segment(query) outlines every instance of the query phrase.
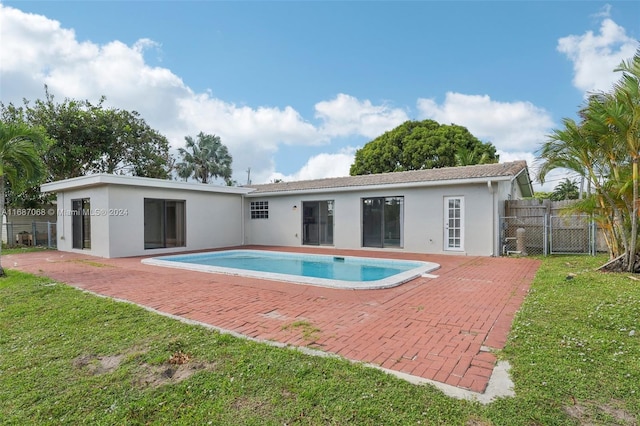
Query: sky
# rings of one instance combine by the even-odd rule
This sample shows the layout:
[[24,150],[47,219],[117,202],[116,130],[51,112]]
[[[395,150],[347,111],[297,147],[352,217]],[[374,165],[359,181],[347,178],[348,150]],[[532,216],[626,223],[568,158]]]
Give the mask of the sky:
[[[609,90],[620,75],[612,70],[623,60],[630,59],[640,46],[640,2],[632,1],[278,1],[0,1],[0,101],[5,104],[43,99],[45,84],[56,100],[79,99],[95,102],[105,95],[107,106],[139,112],[146,122],[168,138],[174,152],[184,145],[185,135],[194,137],[200,132],[218,135],[233,157],[233,178],[239,183],[267,183],[279,178],[288,181],[348,175],[357,148],[408,120],[434,119],[440,123],[463,125],[482,141],[494,144],[502,161],[526,160],[535,179],[536,153],[552,129],[561,128],[563,118],[575,118],[588,93]],[[549,175],[544,187],[534,181],[535,190],[552,190],[564,174]]]

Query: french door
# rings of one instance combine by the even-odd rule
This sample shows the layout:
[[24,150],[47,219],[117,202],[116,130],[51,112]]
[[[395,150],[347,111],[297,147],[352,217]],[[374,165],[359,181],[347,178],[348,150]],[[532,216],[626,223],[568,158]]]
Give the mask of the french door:
[[444,249],[454,251],[464,251],[464,197],[444,197],[444,217],[445,221],[444,226]]

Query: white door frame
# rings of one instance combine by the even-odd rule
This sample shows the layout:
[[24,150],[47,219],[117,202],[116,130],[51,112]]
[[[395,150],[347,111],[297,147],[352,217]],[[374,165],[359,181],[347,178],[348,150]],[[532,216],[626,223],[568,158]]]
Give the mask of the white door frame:
[[445,196],[443,205],[444,209],[444,251],[464,251],[464,196]]

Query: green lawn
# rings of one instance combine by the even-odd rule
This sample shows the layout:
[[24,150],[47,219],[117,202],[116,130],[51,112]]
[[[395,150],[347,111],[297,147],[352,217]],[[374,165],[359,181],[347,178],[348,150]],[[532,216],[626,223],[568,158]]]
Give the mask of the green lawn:
[[40,246],[22,246],[18,247],[8,248],[3,244],[1,255],[10,254],[18,254],[30,252],[39,252],[49,250],[48,248]]
[[585,257],[558,257],[546,259],[516,320],[508,345],[498,356],[511,362],[516,395],[487,405],[448,398],[431,386],[415,386],[379,371],[338,359],[308,356],[296,350],[278,348],[220,334],[207,328],[185,324],[130,305],[96,297],[55,282],[10,270],[8,277],[0,280],[0,424],[111,424],[257,425],[332,424],[397,425],[412,424],[485,425],[639,424],[640,412],[640,282],[626,274],[600,274],[592,270],[605,259]]

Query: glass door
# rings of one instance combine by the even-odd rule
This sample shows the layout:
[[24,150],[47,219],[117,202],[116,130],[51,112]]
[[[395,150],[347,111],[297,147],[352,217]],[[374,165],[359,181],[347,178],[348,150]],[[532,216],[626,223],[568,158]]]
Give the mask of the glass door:
[[307,201],[302,203],[303,209],[303,244],[308,245],[333,245],[333,208],[334,204],[332,200],[326,201]]
[[444,228],[444,232],[445,250],[464,251],[464,197],[445,197],[444,202],[444,215],[445,219]]
[[375,198],[366,198],[362,200],[362,243],[363,247],[402,247],[403,243],[402,239],[403,233],[403,205],[404,197],[377,197]]
[[86,198],[84,199],[80,199],[72,200],[72,248],[77,249],[91,249],[91,242],[90,199]]
[[363,247],[382,247],[383,225],[383,198],[369,198],[367,199],[363,199],[362,209],[363,215],[362,229],[363,235]]
[[402,247],[402,234],[401,230],[403,210],[403,197],[390,197],[385,198],[384,209],[384,214],[383,231],[384,229],[383,247]]

